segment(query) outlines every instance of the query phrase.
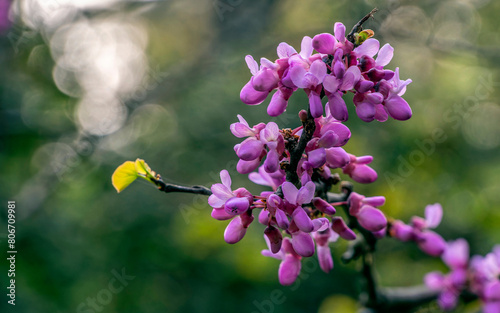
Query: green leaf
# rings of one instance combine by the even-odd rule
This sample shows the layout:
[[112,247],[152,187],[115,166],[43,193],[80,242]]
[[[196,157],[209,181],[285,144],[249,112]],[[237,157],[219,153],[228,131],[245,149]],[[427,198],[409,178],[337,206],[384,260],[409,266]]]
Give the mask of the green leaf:
[[372,30],[368,29],[367,29],[355,34],[355,42],[357,46],[361,45],[363,42],[370,38],[374,36],[374,32]]

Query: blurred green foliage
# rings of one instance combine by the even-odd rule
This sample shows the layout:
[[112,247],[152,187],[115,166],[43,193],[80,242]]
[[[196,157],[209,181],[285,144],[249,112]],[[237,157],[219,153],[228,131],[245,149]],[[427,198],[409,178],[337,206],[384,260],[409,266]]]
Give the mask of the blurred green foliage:
[[[332,31],[334,21],[341,21],[349,28],[376,5],[381,11],[365,25],[375,31],[375,38],[395,46],[395,56],[388,68],[400,67],[401,77],[414,79],[405,96],[415,113],[408,122],[364,123],[358,119],[349,103],[350,120],[346,124],[354,134],[345,149],[357,155],[371,154],[380,179],[370,186],[354,186],[362,194],[387,196],[384,212],[405,222],[413,215],[422,215],[426,204],[440,202],[444,208],[444,220],[438,231],[448,240],[464,236],[471,244],[473,254],[484,254],[500,241],[500,122],[500,81],[498,59],[500,35],[497,30],[500,2],[487,0],[437,1],[296,1],[189,1],[106,1],[97,6],[62,7],[50,1],[14,1],[11,16],[17,23],[4,30],[0,40],[0,125],[1,200],[5,208],[7,199],[17,201],[17,307],[8,306],[6,296],[0,303],[0,312],[92,312],[86,298],[100,296],[107,300],[100,312],[255,312],[269,304],[278,289],[280,302],[272,305],[272,312],[355,312],[355,297],[361,286],[355,264],[342,265],[339,258],[346,246],[342,241],[333,247],[335,268],[329,275],[321,272],[315,258],[307,261],[298,285],[282,288],[277,279],[278,261],[260,256],[260,250],[265,248],[261,225],[253,224],[243,241],[233,246],[224,243],[222,234],[227,223],[213,220],[205,197],[159,193],[146,182],[136,183],[118,195],[111,185],[111,173],[126,160],[143,159],[168,182],[208,185],[218,181],[218,172],[225,167],[231,172],[234,186],[244,186],[255,193],[263,189],[235,172],[236,157],[231,147],[239,141],[228,132],[238,113],[251,123],[274,120],[266,116],[266,104],[254,107],[242,104],[237,95],[250,76],[243,56],[276,58],[275,46],[284,41],[299,49],[302,36]],[[380,283],[385,286],[407,286],[421,283],[423,274],[434,269],[447,270],[438,259],[429,258],[413,246],[384,238],[378,246],[376,266]],[[307,96],[297,93],[291,100],[288,111],[276,120],[281,127],[295,127],[300,124],[294,112],[306,106]],[[136,277],[109,300],[104,295],[114,271],[122,271]],[[6,210],[1,210],[0,243],[6,249]],[[1,285],[6,281],[7,262],[0,262]],[[478,308],[476,303],[458,308],[456,312],[468,312]],[[444,140],[432,140],[436,130]],[[424,312],[438,312],[434,304]]]

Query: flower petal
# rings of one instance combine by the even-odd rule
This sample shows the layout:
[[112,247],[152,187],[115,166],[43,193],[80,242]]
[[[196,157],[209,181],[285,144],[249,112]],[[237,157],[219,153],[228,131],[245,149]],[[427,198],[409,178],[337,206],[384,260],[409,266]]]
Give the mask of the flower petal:
[[373,57],[379,50],[379,45],[380,47],[379,41],[373,38],[370,38],[365,41],[359,46],[354,49],[354,51],[358,57],[360,57],[364,55],[371,57]]
[[442,219],[443,214],[443,210],[441,205],[438,203],[436,203],[431,205],[427,205],[425,209],[425,216],[426,224],[427,228],[436,228],[440,223]]
[[376,65],[378,66],[382,66],[382,67],[388,64],[392,60],[393,56],[394,48],[389,44],[385,44],[380,50],[378,53],[376,60]]

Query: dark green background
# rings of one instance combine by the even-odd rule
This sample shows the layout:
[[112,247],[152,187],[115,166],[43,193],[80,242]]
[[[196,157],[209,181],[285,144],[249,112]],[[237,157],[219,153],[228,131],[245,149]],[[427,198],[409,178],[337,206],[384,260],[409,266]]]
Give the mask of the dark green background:
[[[240,113],[252,124],[274,120],[282,127],[298,127],[297,111],[307,106],[307,97],[298,91],[292,98],[287,112],[277,120],[266,116],[266,104],[248,107],[239,100],[240,88],[251,78],[243,58],[249,54],[274,60],[276,47],[282,40],[299,49],[302,37],[332,31],[334,22],[341,21],[349,28],[376,5],[381,11],[365,25],[374,30],[381,43],[390,42],[396,53],[388,68],[400,67],[401,78],[413,80],[405,96],[415,115],[407,122],[365,123],[356,118],[352,102],[348,99],[352,137],[345,149],[357,155],[372,154],[379,179],[370,186],[355,184],[356,190],[367,195],[385,195],[388,201],[382,210],[389,216],[407,221],[413,215],[422,215],[426,204],[438,202],[444,206],[444,220],[437,230],[448,240],[464,236],[472,244],[472,253],[486,254],[500,239],[500,122],[498,1],[480,0],[448,1],[196,1],[122,2],[65,13],[58,19],[50,13],[59,8],[55,5],[36,10],[36,1],[18,1],[17,25],[3,31],[0,41],[0,148],[1,250],[6,251],[6,208],[8,199],[17,201],[17,306],[7,306],[7,296],[0,296],[0,312],[76,312],[79,305],[108,287],[114,269],[136,277],[104,307],[101,312],[258,312],[258,305],[278,297],[272,312],[354,312],[356,292],[360,288],[355,264],[344,265],[338,260],[345,248],[345,241],[333,245],[335,269],[326,275],[319,268],[315,257],[305,263],[299,286],[281,287],[277,278],[278,261],[260,256],[260,250],[265,248],[262,225],[254,222],[243,241],[231,247],[222,240],[226,222],[212,220],[205,197],[160,193],[142,180],[118,195],[111,185],[111,174],[123,161],[142,158],[168,182],[210,185],[218,180],[218,172],[225,167],[232,173],[234,187],[243,186],[255,193],[263,190],[235,172],[236,159],[232,146],[239,142],[228,130]],[[379,282],[386,287],[420,284],[425,273],[436,269],[447,271],[439,259],[428,258],[413,245],[386,239],[380,241],[376,264]],[[124,119],[110,118],[116,130],[106,133],[92,127],[92,116],[103,115],[114,100]],[[67,35],[55,36],[64,26],[94,29],[99,25],[110,32],[95,31],[81,38]],[[63,48],[76,52],[65,63],[67,78],[55,75]],[[114,45],[107,55],[103,47],[118,37],[136,46]],[[2,256],[0,275],[4,294],[7,280],[7,262]],[[82,98],[101,105],[89,112],[83,110]],[[466,307],[460,306],[456,312],[477,311],[477,302]],[[105,86],[112,79],[120,79],[115,93]],[[422,141],[434,147],[425,155]],[[88,70],[99,63],[100,72]],[[116,63],[130,72],[117,71]],[[432,304],[426,312],[439,311]]]

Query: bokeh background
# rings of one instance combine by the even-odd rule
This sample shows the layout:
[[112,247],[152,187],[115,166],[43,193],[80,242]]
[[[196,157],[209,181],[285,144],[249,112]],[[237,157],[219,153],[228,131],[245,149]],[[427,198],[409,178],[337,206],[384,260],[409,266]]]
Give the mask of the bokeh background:
[[[218,172],[225,167],[232,173],[234,186],[244,186],[255,193],[263,189],[235,172],[236,157],[232,148],[238,141],[228,130],[240,113],[252,124],[270,121],[264,105],[248,107],[239,101],[239,92],[250,76],[243,56],[276,58],[275,48],[282,40],[299,49],[302,36],[332,31],[334,21],[342,21],[348,29],[375,6],[381,10],[365,26],[374,30],[381,43],[390,42],[396,49],[390,68],[400,67],[401,77],[413,79],[405,96],[415,115],[407,122],[365,123],[358,119],[349,103],[350,119],[346,124],[354,134],[345,149],[357,155],[371,154],[380,179],[370,186],[355,185],[356,190],[367,195],[383,195],[388,198],[383,210],[390,216],[407,221],[413,215],[421,215],[426,204],[438,202],[444,206],[444,219],[438,230],[448,240],[463,236],[472,244],[472,254],[485,254],[500,241],[500,75],[499,71],[500,33],[498,27],[499,1],[486,0],[410,1],[306,1],[188,0],[154,1],[0,0],[0,153],[1,175],[0,246],[7,252],[6,200],[17,201],[17,299],[15,308],[7,304],[8,297],[1,295],[0,312],[208,312],[356,312],[356,293],[361,287],[356,264],[343,265],[339,259],[346,246],[342,241],[333,247],[335,268],[329,275],[320,271],[315,257],[304,263],[303,274],[295,286],[280,287],[277,277],[278,261],[262,257],[259,252],[265,248],[262,225],[253,224],[243,241],[231,247],[222,240],[226,222],[212,220],[205,197],[160,193],[146,183],[136,183],[118,195],[111,185],[111,174],[120,163],[141,157],[169,183],[210,185],[218,180]],[[377,279],[384,286],[407,286],[420,284],[426,271],[446,269],[439,259],[427,257],[412,245],[383,238],[376,256]],[[307,105],[307,97],[298,93],[291,100],[288,111],[276,121],[283,127],[299,126],[295,111]],[[122,270],[134,277],[118,294],[109,293],[109,282]],[[6,291],[7,263],[2,256],[0,271],[2,290]],[[476,312],[479,304],[460,305],[456,312]],[[99,296],[106,303],[93,310],[87,300]],[[420,312],[439,312],[433,303]]]

